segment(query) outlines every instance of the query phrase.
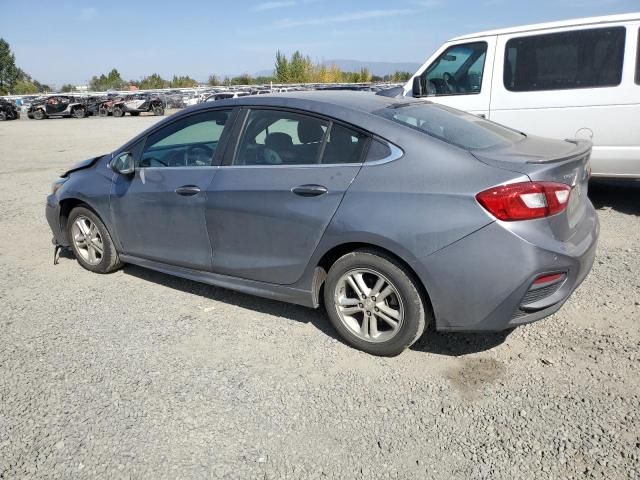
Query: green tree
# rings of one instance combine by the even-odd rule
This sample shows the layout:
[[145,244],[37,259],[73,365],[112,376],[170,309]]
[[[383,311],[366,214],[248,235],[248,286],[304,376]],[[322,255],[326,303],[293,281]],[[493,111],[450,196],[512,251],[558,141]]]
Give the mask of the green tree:
[[0,38],[0,94],[7,94],[12,90],[18,78],[18,70],[15,63],[15,55],[11,52],[10,45],[2,38]]
[[216,74],[213,74],[209,75],[207,83],[210,86],[216,86],[221,85],[221,81],[218,76],[214,75]]
[[75,91],[75,89],[74,85],[70,84],[65,84],[61,87],[60,91],[64,93],[73,92]]
[[165,88],[169,86],[169,82],[161,77],[158,73],[154,73],[150,75],[143,78],[140,82],[138,86],[139,88],[144,90],[155,89],[160,89]]
[[33,83],[29,81],[23,80],[17,80],[15,83],[11,93],[18,95],[34,94],[39,92],[38,87]]
[[250,85],[254,83],[255,83],[252,78],[248,73],[247,73],[240,75],[231,79],[231,84],[234,85]]
[[170,83],[170,87],[175,88],[186,88],[198,86],[198,82],[188,76],[178,76],[174,75]]
[[278,50],[276,54],[275,71],[275,78],[278,83],[290,83],[290,73],[289,62],[285,54],[284,54]]
[[93,76],[89,84],[89,88],[94,91],[104,91],[112,89],[116,90],[120,90],[125,89],[128,83],[122,79],[118,70],[114,68],[110,71],[108,75],[101,74],[100,76]]

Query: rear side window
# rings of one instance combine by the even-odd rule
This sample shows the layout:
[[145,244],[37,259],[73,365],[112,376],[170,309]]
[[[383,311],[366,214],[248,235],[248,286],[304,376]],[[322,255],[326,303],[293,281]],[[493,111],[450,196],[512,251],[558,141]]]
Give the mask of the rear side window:
[[612,27],[532,36],[512,39],[506,43],[504,70],[504,84],[508,91],[519,92],[574,89],[617,86],[621,83],[622,75],[626,31],[625,27]]
[[386,108],[375,112],[379,115],[403,125],[464,149],[471,150],[483,149],[510,145],[526,138],[523,134],[467,113],[437,104],[418,102],[394,108]]
[[366,144],[369,137],[366,135],[341,125],[333,123],[331,127],[328,139],[323,153],[322,160],[322,164],[344,164],[361,163],[363,160],[363,155]]

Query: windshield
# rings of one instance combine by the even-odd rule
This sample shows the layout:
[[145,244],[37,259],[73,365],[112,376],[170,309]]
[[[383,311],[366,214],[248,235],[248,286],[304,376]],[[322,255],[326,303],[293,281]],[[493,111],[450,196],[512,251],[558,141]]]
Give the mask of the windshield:
[[396,105],[374,112],[378,115],[467,150],[473,150],[509,146],[525,138],[524,134],[483,119],[477,116],[441,105],[431,103],[417,102],[401,105]]

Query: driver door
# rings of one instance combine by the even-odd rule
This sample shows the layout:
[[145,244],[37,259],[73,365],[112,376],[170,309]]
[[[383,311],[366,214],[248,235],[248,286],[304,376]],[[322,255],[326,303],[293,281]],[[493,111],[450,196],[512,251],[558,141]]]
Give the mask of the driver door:
[[116,175],[110,199],[112,216],[124,253],[133,256],[172,265],[201,270],[210,270],[212,258],[211,246],[206,226],[204,210],[208,187],[216,174],[223,146],[231,121],[231,110],[213,110],[193,114],[170,123],[147,137],[143,150],[137,157],[137,167],[132,177]]
[[46,100],[46,111],[47,115],[55,115],[60,113],[64,111],[68,106],[69,102],[67,97],[52,97]]
[[495,51],[496,47],[496,36],[491,36],[464,42],[445,44],[435,58],[424,70],[420,75],[424,77],[423,83],[426,87],[429,100],[487,118],[489,117],[491,93],[491,86]]

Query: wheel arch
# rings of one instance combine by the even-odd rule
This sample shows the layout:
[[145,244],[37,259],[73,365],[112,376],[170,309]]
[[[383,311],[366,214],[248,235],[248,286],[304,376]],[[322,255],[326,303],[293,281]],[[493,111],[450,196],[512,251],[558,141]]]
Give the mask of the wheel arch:
[[315,268],[313,280],[313,299],[314,305],[320,305],[320,301],[325,280],[328,272],[331,267],[340,257],[353,251],[366,249],[381,253],[384,256],[389,257],[398,263],[412,276],[423,296],[426,303],[425,307],[429,309],[430,312],[433,316],[433,310],[429,293],[427,288],[420,276],[407,260],[393,251],[374,243],[358,241],[353,241],[335,245],[325,252],[318,261]]
[[68,244],[71,240],[67,237],[68,219],[72,210],[77,207],[82,207],[86,208],[96,215],[105,226],[112,239],[113,237],[112,233],[105,221],[95,208],[84,200],[73,197],[67,198],[60,201],[60,218],[59,216],[60,229],[65,241]]

